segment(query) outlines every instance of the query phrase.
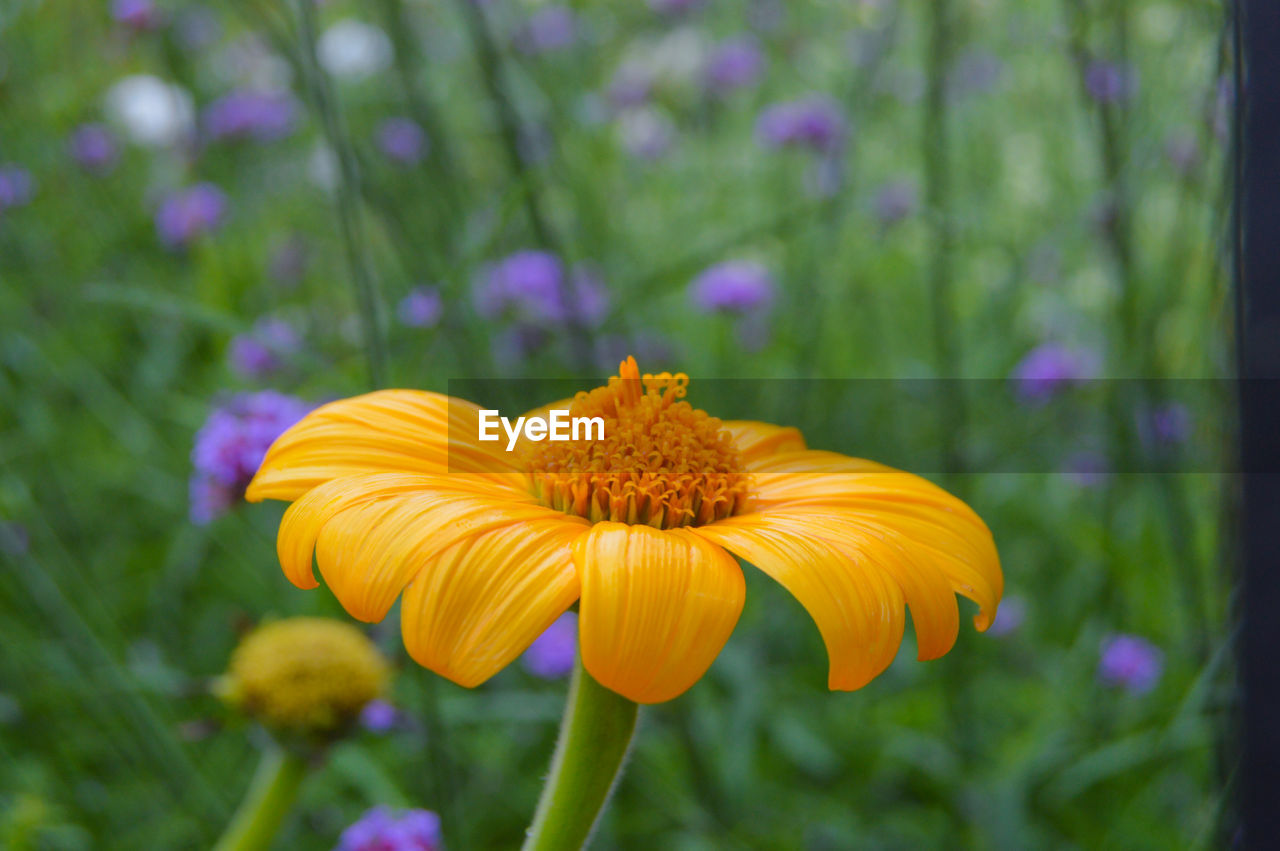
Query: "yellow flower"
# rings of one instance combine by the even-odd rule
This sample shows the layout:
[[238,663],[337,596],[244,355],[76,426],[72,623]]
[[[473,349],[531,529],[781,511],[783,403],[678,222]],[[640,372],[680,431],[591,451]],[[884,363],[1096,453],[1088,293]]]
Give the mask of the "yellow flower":
[[507,454],[505,442],[479,442],[479,407],[436,393],[388,389],[320,407],[276,440],[248,491],[247,498],[292,500],[279,529],[278,551],[285,574],[297,587],[314,588],[313,555],[328,586],[351,615],[366,622],[380,621],[403,591],[401,622],[406,649],[418,663],[464,686],[476,686],[507,665],[568,607],[579,601],[581,662],[601,684],[638,703],[662,702],[683,693],[705,672],[729,636],[744,604],[744,576],[732,552],[774,578],[802,603],[817,623],[829,654],[829,688],[852,691],[866,684],[890,664],[900,643],[909,606],[922,661],[946,654],[958,635],[957,592],[980,605],[974,626],[984,631],[994,616],[1004,583],[990,531],[967,505],[924,479],[865,460],[807,449],[799,430],[756,422],[718,420],[684,402],[686,375],[642,376],[630,357],[608,385],[532,413],[570,406],[570,415],[605,419],[604,441],[528,442]]
[[383,694],[389,675],[387,663],[372,642],[359,630],[348,624],[324,618],[297,617],[266,623],[247,635],[235,650],[219,690],[228,703],[272,729],[282,732],[322,738],[339,732],[358,717],[365,704]]

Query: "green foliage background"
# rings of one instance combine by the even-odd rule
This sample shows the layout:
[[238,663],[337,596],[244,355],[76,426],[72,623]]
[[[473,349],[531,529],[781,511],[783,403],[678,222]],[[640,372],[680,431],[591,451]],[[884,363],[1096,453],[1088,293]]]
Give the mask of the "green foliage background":
[[[0,212],[0,775],[0,844],[17,848],[181,848],[209,846],[250,778],[261,735],[229,718],[207,691],[243,629],[259,619],[307,612],[346,617],[327,591],[297,591],[276,568],[273,541],[280,505],[242,506],[205,528],[186,519],[192,438],[219,394],[259,387],[228,370],[227,342],[263,315],[286,317],[304,329],[305,345],[271,386],[318,401],[369,390],[373,365],[383,384],[444,391],[452,378],[607,376],[600,338],[669,351],[644,369],[683,369],[694,377],[692,398],[715,412],[715,383],[699,398],[698,378],[770,378],[789,391],[810,446],[859,453],[849,435],[872,432],[919,458],[910,466],[959,490],[991,525],[1026,622],[1001,639],[966,630],[944,660],[916,663],[910,638],[890,671],[856,694],[827,694],[823,644],[799,604],[749,570],[747,610],[719,661],[688,695],[643,712],[639,739],[596,842],[599,848],[1169,848],[1217,846],[1231,836],[1230,489],[1229,396],[1228,373],[1232,305],[1222,258],[1227,224],[1224,6],[1202,0],[860,0],[785,2],[777,29],[759,34],[770,65],[759,86],[714,103],[678,76],[659,85],[654,102],[679,133],[669,155],[648,163],[626,153],[602,95],[621,59],[742,32],[750,5],[719,0],[675,23],[639,3],[573,2],[586,34],[572,50],[534,57],[510,49],[511,35],[532,7],[514,0],[488,0],[479,33],[463,2],[324,2],[311,11],[317,28],[354,15],[393,34],[394,66],[361,82],[316,75],[301,6],[257,0],[207,4],[221,35],[200,52],[181,49],[173,27],[133,35],[113,22],[106,3],[16,0],[0,8],[0,162],[21,163],[37,181],[32,203]],[[549,759],[566,683],[538,681],[515,665],[475,691],[459,688],[407,662],[394,617],[371,631],[400,667],[393,697],[413,721],[407,730],[346,741],[308,782],[278,848],[326,848],[369,805],[427,806],[443,813],[450,848],[509,848],[519,843]],[[102,119],[102,93],[121,76],[145,72],[186,86],[201,107],[229,88],[212,57],[251,31],[288,64],[306,118],[286,140],[155,151],[129,146],[109,176],[88,176],[69,161],[64,141],[78,123]],[[1067,408],[1032,413],[1012,402],[1005,378],[1028,351],[1048,339],[1096,352],[1108,377],[1161,379],[1192,407],[1194,468],[1180,474],[1118,474],[1091,488],[1049,471],[1079,438]],[[503,326],[475,314],[469,288],[482,263],[538,245],[598,265],[612,297],[610,314],[585,344],[567,333],[522,360],[494,353]],[[761,107],[814,91],[837,96],[853,124],[841,191],[826,198],[807,190],[808,157],[760,150],[751,135]],[[764,261],[781,290],[762,346],[740,346],[730,321],[693,311],[686,285],[704,266],[735,256]],[[962,407],[867,410],[831,404],[808,379],[940,377],[998,379],[960,386]],[[215,181],[231,198],[226,227],[179,253],[161,247],[151,219],[161,193],[198,180]],[[1098,644],[1115,631],[1144,635],[1165,650],[1165,675],[1141,696],[1098,684]],[[373,145],[374,127],[388,115],[414,115],[430,129],[433,151],[417,170],[391,167]],[[1135,68],[1138,93],[1124,104],[1096,104],[1081,83],[1090,56]],[[1145,470],[1127,407],[1104,415],[1099,439],[1118,469]],[[440,286],[446,314],[435,330],[395,323],[396,302],[421,282]],[[886,181],[905,178],[919,186],[921,206],[892,227],[876,219],[874,197]],[[270,257],[291,239],[307,251],[306,273],[292,289],[270,279]],[[504,102],[546,151],[536,162],[513,158],[500,121]],[[955,67],[979,53],[1004,69],[990,90],[962,94]],[[325,190],[307,175],[319,145],[341,152],[339,191]],[[1032,469],[988,462],[1014,441],[1040,462]],[[1192,139],[1200,156],[1181,170],[1165,154],[1171,139]],[[364,278],[375,308],[361,312],[356,286]]]

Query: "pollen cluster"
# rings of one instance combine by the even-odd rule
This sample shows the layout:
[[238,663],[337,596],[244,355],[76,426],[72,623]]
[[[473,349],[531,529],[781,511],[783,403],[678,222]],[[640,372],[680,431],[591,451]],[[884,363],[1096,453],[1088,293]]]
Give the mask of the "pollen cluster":
[[748,483],[733,441],[718,419],[684,401],[689,376],[681,374],[641,375],[633,357],[627,359],[606,386],[577,394],[569,410],[572,417],[601,417],[605,422],[604,439],[538,443],[527,458],[533,491],[544,505],[596,522],[611,521],[665,528],[702,525],[737,513],[746,499]]

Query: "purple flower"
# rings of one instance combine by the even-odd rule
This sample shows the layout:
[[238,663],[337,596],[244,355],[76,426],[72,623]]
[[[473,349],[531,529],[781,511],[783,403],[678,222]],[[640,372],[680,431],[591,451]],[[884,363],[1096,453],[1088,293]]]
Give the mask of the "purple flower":
[[618,67],[610,81],[607,93],[608,100],[615,108],[624,109],[641,106],[648,102],[652,94],[654,82],[653,77],[648,69],[637,63],[624,63]]
[[22,167],[12,163],[0,165],[0,212],[12,208],[24,206],[30,202],[35,193],[35,183],[29,171]]
[[362,710],[359,717],[360,724],[366,729],[375,733],[387,733],[398,725],[400,718],[400,713],[392,704],[384,700],[376,699],[366,704]]
[[675,139],[675,129],[671,122],[662,112],[646,107],[625,110],[619,115],[617,123],[617,133],[622,146],[632,155],[642,160],[653,161],[660,159],[671,149]]
[[572,11],[568,7],[552,5],[542,7],[533,12],[517,34],[515,40],[516,46],[525,54],[534,55],[566,49],[572,45],[576,37],[577,23]]
[[745,314],[768,306],[772,301],[775,288],[772,278],[765,267],[752,261],[725,261],[708,268],[695,278],[690,287],[690,297],[698,308],[709,313]]
[[558,679],[567,676],[573,669],[577,651],[577,615],[572,612],[565,612],[538,637],[523,654],[521,661],[524,668],[534,675],[543,679]]
[[203,122],[209,137],[214,140],[241,140],[250,139],[260,142],[274,141],[288,136],[294,131],[299,115],[298,105],[292,96],[284,92],[269,92],[244,89],[231,92],[212,102],[204,111]]
[[429,140],[423,128],[411,119],[403,117],[393,117],[381,122],[377,132],[377,142],[380,149],[389,159],[398,164],[409,166],[416,165],[425,158],[429,150]]
[[1025,599],[1019,596],[1013,595],[1002,600],[997,611],[997,615],[988,629],[988,634],[997,637],[1005,637],[1017,631],[1024,621],[1027,613],[1027,605]]
[[882,185],[877,192],[874,200],[873,207],[876,218],[886,227],[898,223],[913,213],[917,207],[918,195],[915,182],[904,179],[890,181]]
[[161,242],[170,248],[182,248],[202,235],[212,232],[222,223],[227,211],[227,200],[225,194],[214,184],[206,182],[173,193],[163,200],[155,216],[155,225]]
[[1094,451],[1084,450],[1072,454],[1066,459],[1064,471],[1068,479],[1074,484],[1080,487],[1097,487],[1105,484],[1110,473],[1110,465],[1106,456]]
[[270,390],[239,395],[216,407],[196,434],[192,455],[193,471],[190,482],[190,515],[192,522],[201,525],[208,523],[242,497],[245,488],[260,466],[268,448],[279,435],[309,412],[312,406],[299,399]]
[[1092,378],[1096,371],[1096,362],[1090,355],[1055,343],[1045,343],[1029,352],[1015,368],[1012,376],[1018,392],[1025,401],[1035,403],[1045,403],[1066,386]]
[[440,319],[443,311],[443,300],[436,289],[420,286],[415,288],[400,301],[397,308],[397,315],[401,323],[409,327],[418,328],[427,328],[434,327]]
[[137,31],[144,31],[158,28],[163,22],[163,16],[152,0],[114,0],[111,9],[113,18],[119,23]]
[[593,325],[602,319],[609,303],[607,291],[597,275],[589,267],[575,266],[567,275],[563,263],[556,255],[542,251],[521,251],[489,266],[476,287],[474,295],[477,310],[488,319],[510,314],[527,323],[554,323],[574,321]]
[[1155,687],[1163,671],[1163,651],[1142,637],[1124,634],[1115,634],[1105,639],[1102,644],[1097,674],[1100,681],[1105,685],[1113,687],[1122,687],[1134,694],[1147,693]]
[[1188,439],[1192,425],[1190,412],[1184,404],[1173,402],[1155,408],[1139,418],[1139,433],[1147,444],[1168,446],[1183,443]]
[[233,371],[245,378],[260,379],[278,371],[284,364],[288,357],[297,351],[300,343],[298,332],[290,323],[279,319],[267,318],[258,321],[250,332],[233,337],[228,350],[228,360]]
[[1084,72],[1085,87],[1090,97],[1099,103],[1106,104],[1119,103],[1131,99],[1137,92],[1137,75],[1134,69],[1116,64],[1105,60],[1095,59],[1088,63]]
[[704,4],[705,0],[647,0],[650,9],[662,15],[672,17],[682,15],[692,11]]
[[335,851],[438,851],[443,847],[439,818],[433,811],[414,809],[395,812],[384,806],[378,806],[369,810],[343,832]]
[[85,171],[95,174],[105,174],[113,168],[118,160],[119,150],[114,134],[101,124],[83,124],[74,131],[69,140],[68,146],[71,156]]
[[726,95],[738,89],[752,85],[757,81],[765,67],[765,58],[755,39],[749,36],[741,36],[724,40],[714,48],[707,62],[705,73],[705,79],[708,90],[719,95]]
[[835,152],[843,143],[848,129],[840,106],[831,98],[824,95],[811,95],[803,99],[775,104],[765,109],[756,122],[756,134],[759,143],[766,148],[801,147],[824,153]]

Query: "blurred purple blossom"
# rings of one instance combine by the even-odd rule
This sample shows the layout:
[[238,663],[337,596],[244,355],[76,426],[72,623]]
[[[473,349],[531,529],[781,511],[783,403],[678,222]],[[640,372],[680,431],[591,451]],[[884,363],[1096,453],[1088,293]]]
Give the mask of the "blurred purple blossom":
[[272,390],[238,395],[215,407],[197,433],[192,454],[193,471],[190,481],[190,517],[193,523],[204,525],[211,521],[241,498],[245,488],[261,464],[267,450],[277,437],[311,410],[312,406],[301,400]]
[[80,125],[69,138],[68,145],[71,156],[81,168],[90,173],[101,175],[112,170],[119,158],[119,147],[113,133],[102,124],[91,123]]
[[1077,383],[1095,377],[1097,370],[1096,360],[1091,354],[1055,343],[1045,343],[1030,351],[1014,369],[1012,377],[1017,391],[1024,401],[1032,403],[1044,403],[1070,384]]
[[1027,613],[1027,604],[1024,598],[1016,595],[1007,596],[1000,603],[997,611],[997,615],[988,629],[988,634],[994,637],[1006,637],[1017,631],[1025,620]]
[[843,113],[838,103],[828,96],[814,94],[798,100],[774,104],[763,111],[757,120],[756,133],[759,143],[766,148],[801,147],[824,153],[830,153],[839,149],[845,140],[847,128]]
[[508,314],[527,323],[553,323],[575,321],[596,325],[603,317],[608,307],[608,293],[599,277],[586,266],[577,266],[567,273],[561,260],[553,253],[541,251],[520,251],[490,265],[483,271],[474,291],[475,308],[486,318],[495,318]]
[[532,674],[543,679],[558,679],[566,676],[573,671],[577,650],[577,630],[578,618],[574,612],[565,612],[554,622],[530,645],[521,658],[522,666]]
[[767,307],[772,302],[775,288],[772,278],[765,266],[752,261],[730,260],[711,266],[696,277],[690,285],[690,296],[695,305],[704,312],[715,313],[744,314]]
[[1110,465],[1108,459],[1101,453],[1090,450],[1082,450],[1072,454],[1066,459],[1063,470],[1069,481],[1080,487],[1097,487],[1105,484],[1110,473]]
[[205,182],[171,193],[162,201],[155,216],[155,225],[161,242],[171,248],[182,248],[200,236],[214,231],[223,221],[227,213],[227,199],[222,190],[212,183]]
[[1167,446],[1184,443],[1190,435],[1192,425],[1191,414],[1186,405],[1178,402],[1172,402],[1156,407],[1139,417],[1139,435],[1148,445]]
[[12,208],[24,206],[30,202],[35,192],[35,182],[30,172],[17,164],[10,163],[0,165],[0,212]]
[[120,24],[136,31],[143,31],[155,29],[162,25],[164,19],[161,11],[152,0],[114,0],[111,7],[112,17]]
[[1084,73],[1085,86],[1089,96],[1099,103],[1106,104],[1117,104],[1131,99],[1137,93],[1137,73],[1132,67],[1124,66],[1103,59],[1094,59],[1087,64]]
[[918,191],[915,183],[908,179],[895,179],[884,184],[877,190],[873,204],[874,214],[883,226],[888,226],[898,223],[913,213],[918,206]]
[[395,812],[384,806],[377,806],[367,811],[343,832],[334,851],[439,851],[443,847],[440,818],[430,810],[413,809]]
[[443,312],[443,301],[438,291],[432,287],[420,286],[410,291],[397,305],[397,317],[403,325],[415,328],[433,328],[439,321]]
[[1134,635],[1118,634],[1108,637],[1103,641],[1097,673],[1099,679],[1104,685],[1124,688],[1134,694],[1141,694],[1151,691],[1158,682],[1163,671],[1164,652],[1145,639]]
[[522,52],[528,55],[536,55],[565,49],[572,46],[577,36],[577,21],[571,9],[565,6],[550,5],[541,7],[532,12],[515,36],[515,45]]
[[607,97],[609,101],[615,108],[622,109],[636,107],[646,104],[651,97],[654,84],[653,74],[637,62],[622,63],[615,71],[608,86]]
[[229,345],[228,358],[231,369],[242,377],[258,380],[277,372],[298,349],[302,340],[294,326],[284,320],[272,318],[265,318],[258,321],[249,332],[235,336]]
[[719,95],[726,95],[734,91],[754,84],[763,72],[766,62],[764,55],[755,39],[750,36],[739,36],[724,40],[714,47],[708,59],[704,73],[708,90]]
[[250,139],[261,142],[274,141],[288,136],[295,130],[300,113],[297,102],[288,92],[241,89],[227,94],[212,102],[204,111],[203,122],[209,137],[214,140],[239,140]]
[[429,150],[430,144],[426,132],[418,123],[407,117],[393,117],[385,120],[378,126],[377,137],[378,147],[386,157],[396,163],[407,166],[417,165],[425,158]]
[[620,142],[629,154],[643,160],[654,161],[661,159],[671,148],[675,139],[675,128],[671,121],[660,111],[647,107],[623,110],[617,119],[617,132]]
[[395,728],[400,722],[400,714],[394,705],[385,700],[375,699],[366,704],[360,713],[359,722],[365,729],[375,733],[385,733]]

